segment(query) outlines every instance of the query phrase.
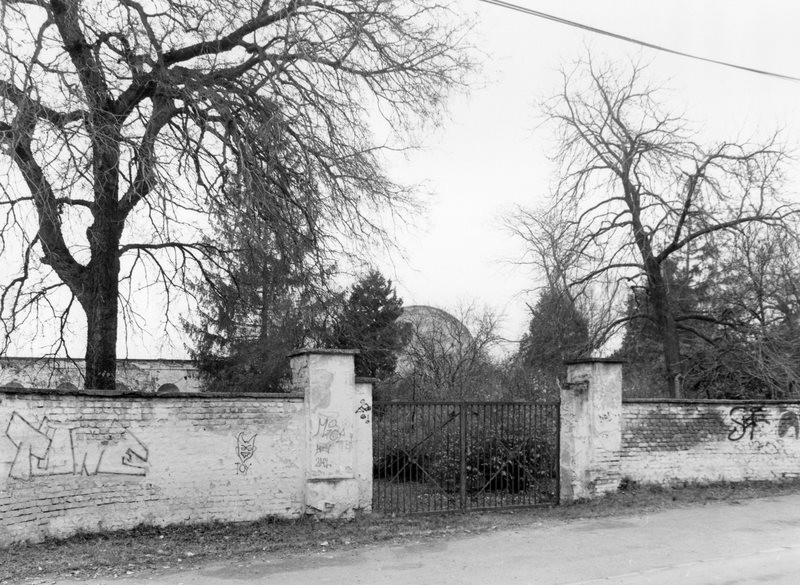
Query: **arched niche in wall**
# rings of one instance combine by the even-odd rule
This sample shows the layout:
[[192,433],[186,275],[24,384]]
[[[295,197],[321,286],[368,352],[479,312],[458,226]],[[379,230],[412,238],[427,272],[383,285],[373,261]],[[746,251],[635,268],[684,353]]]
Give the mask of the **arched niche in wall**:
[[177,393],[181,391],[178,386],[172,383],[165,383],[160,386],[157,390],[157,394],[168,393]]
[[10,388],[24,388],[23,384],[21,382],[16,379],[15,379],[10,382],[2,384],[0,384],[0,386]]
[[78,387],[74,384],[68,381],[61,381],[56,387],[57,390],[61,390],[72,391],[78,390]]

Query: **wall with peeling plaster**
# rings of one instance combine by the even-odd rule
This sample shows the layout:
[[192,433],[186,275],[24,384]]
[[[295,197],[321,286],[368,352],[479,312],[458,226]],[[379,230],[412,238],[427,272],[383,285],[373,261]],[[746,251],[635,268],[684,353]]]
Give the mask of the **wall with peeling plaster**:
[[670,484],[684,482],[702,482],[756,480],[780,480],[800,477],[800,402],[647,400],[643,401],[627,401],[622,404],[621,476],[630,480],[645,483]]
[[158,525],[212,521],[247,521],[269,516],[291,518],[309,514],[322,518],[351,516],[358,510],[368,510],[371,488],[371,398],[371,384],[361,382],[356,390],[352,352],[301,352],[292,358],[294,391],[287,395],[234,395],[186,394],[138,396],[123,392],[53,391],[10,388],[0,390],[0,546],[86,532],[130,528],[141,524]]
[[595,497],[614,491],[627,482],[662,485],[724,481],[766,480],[775,481],[800,477],[800,402],[689,400],[621,400],[621,363],[614,360],[591,359],[568,364],[568,381],[561,390],[560,485],[562,502]]

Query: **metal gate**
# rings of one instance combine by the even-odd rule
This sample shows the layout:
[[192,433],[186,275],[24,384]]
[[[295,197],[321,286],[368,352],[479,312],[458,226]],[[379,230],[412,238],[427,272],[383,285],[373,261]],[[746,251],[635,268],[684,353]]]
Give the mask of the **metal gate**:
[[554,403],[480,402],[378,402],[373,405],[373,510],[386,513],[408,513],[530,506],[558,503],[559,438],[559,405]]

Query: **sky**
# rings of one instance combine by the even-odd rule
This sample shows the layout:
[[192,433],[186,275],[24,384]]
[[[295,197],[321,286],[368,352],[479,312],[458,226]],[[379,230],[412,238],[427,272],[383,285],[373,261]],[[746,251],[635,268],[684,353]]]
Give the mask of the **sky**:
[[[517,205],[536,206],[546,201],[554,176],[549,157],[554,147],[553,136],[542,126],[538,104],[558,90],[558,68],[591,52],[594,58],[626,61],[632,57],[648,64],[648,78],[665,88],[665,106],[694,122],[703,141],[763,136],[781,127],[786,141],[795,149],[800,135],[800,83],[771,78],[647,49],[473,0],[461,0],[460,5],[474,13],[475,27],[469,40],[483,52],[481,72],[473,77],[473,88],[468,95],[455,96],[438,130],[425,137],[423,149],[392,160],[389,168],[395,180],[422,183],[430,194],[427,215],[417,222],[417,228],[397,235],[404,259],[395,254],[385,272],[392,276],[406,304],[427,304],[451,310],[468,303],[487,308],[503,316],[502,337],[517,341],[527,328],[529,304],[542,280],[528,268],[514,263],[521,258],[523,247],[502,229],[502,217]],[[732,1],[574,1],[568,2],[520,0],[516,4],[684,52],[746,66],[800,77],[800,38],[795,27],[800,18],[800,3],[785,1],[748,2]]]
[[[422,185],[427,211],[394,235],[400,252],[375,251],[374,264],[393,280],[405,304],[429,304],[457,313],[459,307],[470,305],[502,315],[501,336],[511,341],[520,339],[528,324],[527,303],[533,303],[540,278],[527,267],[516,264],[524,249],[502,226],[502,218],[518,205],[535,206],[545,203],[555,176],[548,157],[554,148],[553,138],[542,125],[538,104],[558,90],[558,68],[590,53],[597,59],[628,61],[631,57],[649,64],[648,75],[653,82],[666,86],[665,107],[684,114],[708,141],[765,135],[781,127],[785,142],[796,149],[800,135],[800,83],[762,76],[648,49],[474,0],[458,0],[457,7],[471,16],[475,26],[466,39],[479,50],[481,67],[471,76],[470,91],[452,96],[447,110],[435,129],[420,138],[420,149],[386,158],[389,175],[399,183]],[[655,2],[626,0],[514,0],[530,8],[684,52],[800,77],[800,38],[795,27],[800,18],[800,3],[783,0],[747,2],[736,0]],[[185,338],[168,337],[155,320],[120,344],[120,356],[186,358]],[[16,353],[30,353],[20,346]]]

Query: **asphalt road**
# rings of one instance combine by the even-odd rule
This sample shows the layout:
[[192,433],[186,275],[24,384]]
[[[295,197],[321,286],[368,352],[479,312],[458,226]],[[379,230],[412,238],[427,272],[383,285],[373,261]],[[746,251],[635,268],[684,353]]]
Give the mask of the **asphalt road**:
[[794,495],[732,503],[712,504],[631,517],[567,521],[447,539],[430,539],[396,545],[376,545],[360,549],[318,553],[308,556],[226,565],[215,565],[189,571],[143,578],[91,581],[92,585],[112,582],[121,585],[242,585],[403,584],[424,585],[519,584],[742,585],[747,584],[800,585],[800,496]]

